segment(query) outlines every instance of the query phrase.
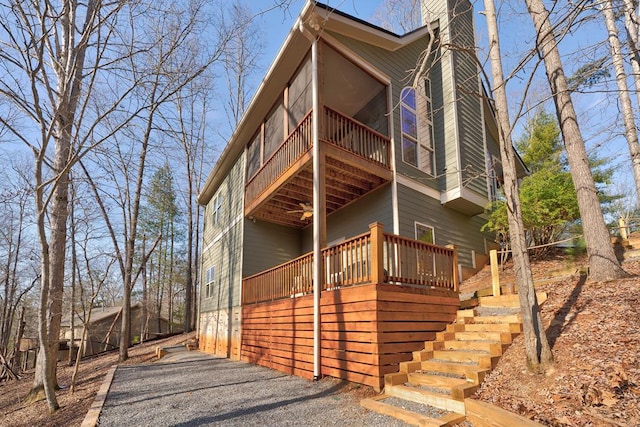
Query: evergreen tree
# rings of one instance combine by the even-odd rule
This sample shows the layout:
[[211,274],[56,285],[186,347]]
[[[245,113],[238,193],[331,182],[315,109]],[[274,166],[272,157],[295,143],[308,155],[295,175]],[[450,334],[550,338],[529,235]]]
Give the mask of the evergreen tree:
[[[520,197],[522,205],[523,218],[528,246],[540,246],[560,240],[569,228],[579,221],[580,215],[575,188],[573,184],[556,119],[545,111],[539,111],[530,121],[523,135],[516,143],[516,148],[530,171],[529,175],[523,179],[520,188]],[[500,200],[491,205],[490,219],[485,228],[507,236],[507,220],[506,205],[504,201]],[[596,186],[600,189],[610,181],[613,170],[607,167],[608,160],[591,157],[590,161]],[[543,247],[533,251],[534,255],[541,256],[548,253],[551,247]],[[605,195],[601,190],[601,202],[609,202],[616,197]]]

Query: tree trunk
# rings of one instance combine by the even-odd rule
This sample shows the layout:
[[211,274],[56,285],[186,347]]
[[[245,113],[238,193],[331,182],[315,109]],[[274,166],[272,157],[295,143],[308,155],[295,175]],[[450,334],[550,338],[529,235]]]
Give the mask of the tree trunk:
[[[624,12],[625,27],[627,31],[627,38],[630,51],[630,60],[632,67],[633,75],[638,106],[640,106],[640,10],[636,13],[637,4],[635,6],[633,0],[624,0],[623,6]],[[638,198],[640,199],[640,194],[638,194]]]
[[[142,269],[142,291],[141,326],[141,334],[140,338],[141,344],[147,340],[148,328],[148,298],[146,262],[143,258]],[[142,252],[144,257],[146,253],[146,233],[144,233],[142,241]]]
[[506,198],[510,240],[521,309],[527,364],[529,368],[537,372],[544,372],[553,361],[553,356],[545,332],[535,292],[527,248],[518,188],[515,150],[513,149],[506,91],[502,68],[497,22],[493,0],[484,0],[490,48],[490,58],[493,82],[493,94],[495,101],[495,109],[499,128],[501,161],[502,162],[504,179],[503,188]]
[[589,260],[589,275],[593,281],[603,281],[616,279],[627,276],[616,257],[610,239],[609,233],[605,224],[599,199],[590,168],[589,162],[568,87],[548,12],[541,0],[525,0],[536,31],[536,46],[544,60],[547,77],[555,105],[559,124],[563,137],[572,178],[575,186]]
[[619,100],[625,127],[625,136],[628,144],[637,197],[640,197],[640,148],[633,110],[627,84],[627,76],[624,67],[621,46],[615,20],[612,0],[607,0],[603,3],[602,8],[608,33],[608,39],[610,47],[618,90]]

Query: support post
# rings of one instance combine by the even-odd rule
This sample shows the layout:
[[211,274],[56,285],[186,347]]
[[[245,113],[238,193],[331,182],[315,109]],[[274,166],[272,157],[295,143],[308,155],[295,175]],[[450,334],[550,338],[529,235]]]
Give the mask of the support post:
[[324,281],[324,272],[322,254],[322,249],[326,244],[326,198],[325,175],[325,160],[320,139],[322,105],[320,95],[320,59],[319,44],[316,38],[312,44],[312,100],[313,108],[312,113],[313,161],[313,283],[314,305],[314,380],[318,380],[322,377],[321,368],[321,330],[320,303],[322,288]]
[[498,263],[497,250],[490,250],[490,262],[491,268],[492,282],[493,296],[495,297],[501,295],[501,290],[499,280],[499,274]]
[[453,290],[458,293],[459,287],[459,272],[458,259],[457,246],[454,244],[450,244],[445,247],[453,250],[452,259],[452,272]]
[[619,223],[619,227],[621,238],[624,240],[628,240],[627,224],[624,218],[620,217],[618,221]]
[[384,252],[383,243],[384,243],[383,226],[380,222],[374,222],[369,225],[371,240],[370,244],[371,246],[371,282],[375,284],[384,283],[384,261],[383,256]]

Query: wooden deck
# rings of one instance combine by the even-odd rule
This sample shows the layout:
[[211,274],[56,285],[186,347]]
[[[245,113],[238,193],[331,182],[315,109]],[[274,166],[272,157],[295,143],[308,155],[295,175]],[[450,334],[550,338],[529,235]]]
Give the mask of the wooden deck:
[[[437,332],[444,330],[447,324],[454,320],[459,306],[458,293],[447,289],[430,289],[425,292],[407,286],[383,284],[368,284],[323,291],[321,299],[321,373],[325,375],[371,386],[379,390],[383,387],[385,374],[398,371],[399,362],[412,360],[412,352],[424,348],[424,341],[433,340]],[[313,294],[304,296],[242,306],[242,328],[241,359],[253,363],[309,379],[313,378]]]
[[[374,190],[392,179],[391,164],[391,146],[390,139],[354,119],[325,106],[320,116],[321,126],[319,144],[325,170],[326,214],[331,213]],[[301,228],[307,226],[309,222],[300,219],[300,214],[293,214],[289,212],[300,208],[300,203],[309,204],[313,191],[312,150],[313,146],[312,129],[312,111],[309,111],[297,126],[253,176],[249,177],[245,187],[245,215],[273,223]]]
[[[380,223],[373,223],[369,232],[323,250],[324,277],[320,302],[321,326],[321,374],[372,386],[378,390],[383,386],[385,373],[397,372],[399,362],[411,360],[412,352],[424,348],[424,341],[435,340],[435,335],[455,319],[459,306],[456,249],[437,246],[385,233]],[[241,359],[306,378],[313,378],[313,308],[312,253],[306,255],[243,280]]]

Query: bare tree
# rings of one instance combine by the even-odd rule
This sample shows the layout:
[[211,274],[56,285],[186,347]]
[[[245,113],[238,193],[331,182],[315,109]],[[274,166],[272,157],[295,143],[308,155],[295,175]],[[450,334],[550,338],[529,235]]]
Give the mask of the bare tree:
[[[10,1],[0,5],[0,41],[0,61],[4,74],[0,84],[0,95],[10,103],[14,115],[9,122],[4,115],[0,117],[0,123],[18,140],[24,143],[34,155],[34,179],[37,232],[40,244],[41,260],[39,327],[40,348],[33,388],[29,396],[30,400],[46,397],[50,410],[54,411],[59,407],[54,392],[56,384],[56,366],[62,304],[66,249],[69,171],[74,162],[102,138],[93,132],[95,125],[85,123],[87,108],[92,93],[102,82],[98,76],[117,60],[104,55],[105,46],[112,42],[116,17],[126,3],[122,2],[105,3],[92,0],[85,3],[66,1],[57,3],[30,1]],[[94,120],[98,122],[112,110],[106,109]]]
[[[623,10],[625,27],[627,35],[627,40],[630,52],[630,58],[635,86],[635,90],[638,106],[640,106],[640,6],[637,1],[631,0],[623,0]],[[640,199],[640,194],[638,194],[638,198]]]
[[529,368],[535,371],[545,371],[549,365],[553,363],[553,356],[545,332],[534,287],[528,253],[519,194],[516,164],[516,155],[512,141],[512,127],[509,119],[507,95],[503,72],[495,7],[493,0],[484,0],[485,10],[489,40],[489,51],[493,82],[493,94],[495,109],[499,130],[501,159],[503,170],[503,188],[506,199],[510,241],[521,309],[527,361]]
[[404,34],[422,26],[421,13],[421,6],[422,0],[385,0],[378,7],[374,13],[374,19],[378,22],[381,27],[399,34]]
[[541,0],[526,0],[527,7],[536,31],[536,47],[544,61],[548,81],[554,101],[559,124],[562,132],[573,181],[576,189],[589,260],[590,278],[596,281],[613,280],[627,275],[616,258],[604,220],[600,202],[589,165],[588,157],[571,98],[569,89],[558,49],[553,27],[550,21],[549,14]]
[[637,197],[640,198],[640,146],[638,140],[638,135],[631,100],[627,83],[627,76],[624,65],[621,43],[619,39],[618,30],[616,25],[612,0],[604,0],[601,7],[608,33],[608,38],[618,91],[618,95],[625,128],[625,136],[628,144]]
[[230,23],[235,29],[236,33],[226,47],[224,55],[224,67],[228,94],[226,94],[225,112],[231,129],[235,129],[243,115],[248,102],[247,94],[251,92],[250,77],[259,71],[259,63],[264,45],[264,32],[262,28],[254,18],[247,5],[240,0],[235,0],[230,9]]
[[[186,191],[182,191],[183,202],[186,207],[187,233],[187,251],[186,272],[184,332],[191,332],[195,326],[195,298],[197,294],[198,262],[199,253],[198,249],[200,210],[196,198],[204,177],[203,165],[207,146],[205,135],[205,119],[208,111],[207,100],[211,85],[204,79],[199,85],[192,84],[185,86],[179,97],[175,100],[175,118],[167,120],[167,128],[175,130],[175,138],[180,141],[182,152],[181,160],[185,166],[185,179]],[[169,125],[176,122],[176,126]]]

